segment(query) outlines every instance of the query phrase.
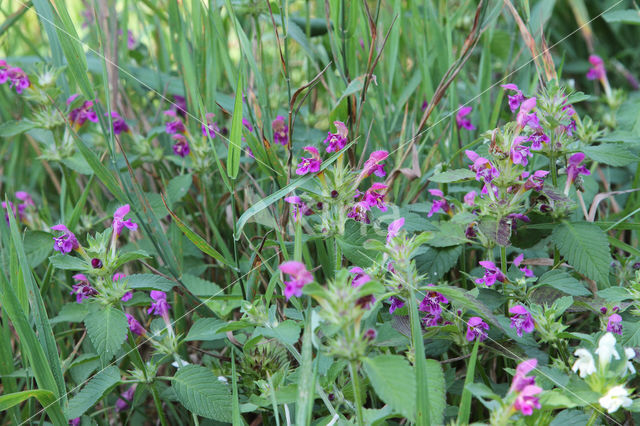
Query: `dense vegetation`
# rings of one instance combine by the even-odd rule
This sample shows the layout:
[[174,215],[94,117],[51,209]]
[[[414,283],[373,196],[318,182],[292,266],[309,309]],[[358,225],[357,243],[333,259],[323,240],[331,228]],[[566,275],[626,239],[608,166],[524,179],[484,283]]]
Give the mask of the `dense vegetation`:
[[0,188],[4,219],[0,221],[0,424],[242,424],[253,425],[432,424],[623,425],[640,421],[636,364],[640,350],[640,192],[639,10],[632,1],[477,0],[279,0],[16,0],[0,3]]

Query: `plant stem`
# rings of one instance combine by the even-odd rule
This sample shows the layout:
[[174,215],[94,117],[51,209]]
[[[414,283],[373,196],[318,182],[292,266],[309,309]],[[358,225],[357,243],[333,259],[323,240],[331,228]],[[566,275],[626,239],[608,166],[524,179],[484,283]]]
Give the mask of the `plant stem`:
[[357,361],[353,360],[350,363],[350,373],[353,387],[354,395],[354,403],[356,410],[356,420],[358,426],[364,426],[363,409],[361,401],[361,393],[360,384],[358,376],[358,365]]
[[507,271],[506,251],[506,246],[500,246],[501,260],[501,269],[503,274],[506,275]]
[[595,425],[596,420],[599,418],[600,414],[597,410],[594,409],[592,414],[589,419],[587,423],[587,426],[592,426],[594,423]]
[[156,388],[155,383],[151,382],[150,385],[153,397],[157,412],[159,416],[162,426],[167,426],[167,420],[166,420],[164,412],[162,408],[162,403],[160,399]]

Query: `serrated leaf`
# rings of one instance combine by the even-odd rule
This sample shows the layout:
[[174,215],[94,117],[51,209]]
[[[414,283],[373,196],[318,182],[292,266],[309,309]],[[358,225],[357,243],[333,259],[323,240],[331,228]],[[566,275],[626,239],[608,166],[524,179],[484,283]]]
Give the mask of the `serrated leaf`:
[[566,222],[555,228],[551,237],[556,245],[560,253],[577,271],[598,282],[603,283],[608,282],[609,267],[612,260],[606,235],[597,224],[586,222]]
[[624,146],[620,144],[611,143],[594,146],[588,146],[583,148],[583,152],[590,158],[595,161],[609,165],[618,167],[625,166],[637,161],[639,158]]
[[183,274],[182,281],[187,289],[196,296],[201,297],[209,297],[217,295],[222,293],[221,288],[216,284],[212,282],[190,274]]
[[68,254],[66,255],[58,254],[53,256],[49,257],[49,260],[54,267],[58,269],[65,270],[82,271],[88,269],[89,265],[85,261],[81,259]]
[[502,246],[509,246],[512,229],[510,221],[503,217],[498,221],[485,217],[483,217],[478,224],[479,230],[488,238],[492,241]]
[[415,261],[419,273],[423,274],[427,274],[431,277],[437,278],[441,277],[449,271],[456,263],[462,252],[462,246],[455,246],[453,247],[439,248],[431,247],[427,247],[425,253],[416,256]]
[[96,374],[79,393],[70,399],[66,412],[68,418],[75,418],[79,417],[95,404],[102,396],[120,382],[120,373],[118,368],[114,366],[109,366]]
[[371,240],[383,241],[383,238],[375,233],[373,227],[353,220],[348,220],[345,225],[345,231],[343,235],[337,237],[336,240],[343,252],[343,255],[350,261],[356,265],[363,267],[369,266],[377,257],[380,252],[364,249],[364,241]]
[[209,341],[223,339],[226,337],[226,333],[216,331],[226,323],[222,320],[214,318],[200,318],[191,327],[185,341]]
[[295,344],[300,339],[300,326],[295,321],[287,320],[280,323],[274,328],[259,327],[255,330],[254,334],[277,339],[284,343],[291,345]]
[[128,323],[126,315],[121,311],[113,307],[102,305],[96,302],[89,305],[88,315],[85,317],[84,322],[88,334],[97,352],[105,359],[110,360],[121,346],[126,338],[128,327]]
[[71,322],[73,323],[82,322],[86,316],[88,312],[87,304],[83,303],[79,304],[75,302],[64,304],[60,310],[57,316],[51,319],[50,322],[51,324],[55,324],[63,322]]
[[635,347],[640,346],[640,321],[632,322],[627,321],[623,321],[623,338],[624,346],[633,346]]
[[552,287],[566,294],[573,296],[590,296],[591,292],[579,281],[566,272],[561,270],[550,270],[539,278],[538,283],[539,286],[547,286]]
[[463,180],[472,179],[476,177],[476,173],[468,169],[453,169],[455,170],[450,170],[440,173],[433,175],[430,179],[430,181],[440,183],[448,183],[455,182]]
[[127,286],[132,289],[137,289],[158,290],[166,292],[170,291],[176,284],[176,283],[159,275],[151,274],[135,274],[127,276]]
[[626,300],[633,299],[633,297],[629,291],[629,290],[623,287],[610,287],[605,289],[598,291],[598,296],[604,299],[610,303],[615,303],[620,302]]
[[399,355],[380,355],[373,358],[363,358],[363,364],[364,370],[371,383],[372,386],[376,393],[385,403],[390,405],[395,411],[412,421],[415,419],[415,404],[416,382],[414,369],[411,367],[406,358]]
[[114,266],[114,269],[116,269],[122,265],[129,262],[150,257],[150,256],[146,251],[142,250],[133,251],[122,253],[118,256],[117,261]]
[[204,367],[195,365],[188,365],[180,368],[172,379],[172,386],[180,403],[190,411],[197,415],[207,418],[223,422],[231,422],[232,399],[227,385],[221,383],[213,373],[208,369]]
[[428,245],[435,247],[448,247],[460,245],[469,242],[465,235],[465,226],[461,224],[449,221],[447,222],[439,222],[437,225],[438,231],[434,232],[432,238],[428,241]]

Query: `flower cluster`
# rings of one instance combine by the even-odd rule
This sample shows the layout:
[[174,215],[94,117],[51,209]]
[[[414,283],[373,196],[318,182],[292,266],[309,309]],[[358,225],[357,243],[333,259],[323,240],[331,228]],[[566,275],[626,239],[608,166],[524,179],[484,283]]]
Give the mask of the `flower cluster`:
[[[15,204],[9,200],[8,204],[4,200],[1,204],[4,209],[11,209],[12,213],[19,220],[23,222],[27,222],[28,218],[27,211],[35,208],[35,204],[30,194],[24,191],[17,191],[14,195],[17,200],[22,202]],[[5,215],[5,219],[8,226],[9,223],[9,217],[8,212]]]
[[0,84],[5,84],[8,80],[9,84],[9,87],[15,89],[16,93],[22,94],[24,90],[31,86],[31,83],[27,75],[21,68],[9,66],[6,61],[0,59]]
[[284,281],[285,288],[283,293],[288,301],[293,296],[300,297],[302,294],[302,288],[307,284],[311,283],[314,279],[312,274],[308,271],[303,263],[296,261],[289,261],[282,263],[279,267],[280,271],[290,276],[290,281]]
[[[418,311],[426,313],[425,317],[422,318],[422,323],[427,327],[437,326],[441,320],[442,309],[441,304],[445,304],[449,303],[448,299],[440,293],[435,291],[428,291],[418,307]],[[428,284],[428,286],[433,286],[433,284]]]

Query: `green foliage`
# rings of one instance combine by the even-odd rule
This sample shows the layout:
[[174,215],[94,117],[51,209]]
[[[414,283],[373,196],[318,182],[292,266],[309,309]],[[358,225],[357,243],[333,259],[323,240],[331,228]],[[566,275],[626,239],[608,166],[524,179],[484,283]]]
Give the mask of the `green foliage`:
[[127,319],[125,315],[122,311],[111,306],[102,306],[97,303],[91,303],[88,309],[88,313],[84,320],[88,335],[97,352],[105,360],[109,360],[114,357],[126,338],[128,326]]
[[119,369],[114,366],[109,366],[99,372],[89,380],[87,384],[75,395],[69,400],[69,404],[66,410],[67,417],[71,419],[79,417],[95,404],[101,398],[120,382],[120,378]]
[[201,366],[193,365],[187,365],[179,369],[172,379],[172,388],[175,392],[176,396],[182,405],[192,412],[203,417],[223,422],[229,422],[231,419],[231,410],[232,404],[231,395],[227,386],[219,381],[210,370]]

